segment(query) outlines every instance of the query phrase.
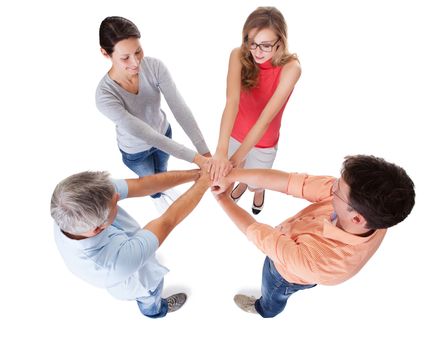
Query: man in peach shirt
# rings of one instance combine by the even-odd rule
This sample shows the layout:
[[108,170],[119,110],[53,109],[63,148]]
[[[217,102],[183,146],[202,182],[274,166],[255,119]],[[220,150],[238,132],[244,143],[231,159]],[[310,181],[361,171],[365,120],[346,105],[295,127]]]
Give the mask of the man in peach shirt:
[[[236,304],[245,311],[259,314],[263,317],[273,317],[282,312],[286,305],[288,298],[296,291],[313,287],[317,284],[330,285],[339,284],[355,275],[365,264],[377,250],[385,235],[386,229],[404,220],[411,211],[415,202],[415,194],[413,182],[401,167],[374,156],[357,155],[346,157],[342,169],[340,179],[329,176],[313,176],[295,173],[287,173],[270,169],[233,169],[227,177],[214,184],[214,192],[220,205],[243,233],[263,252],[267,255],[263,269],[261,295],[260,299],[244,295],[236,295],[234,299]],[[295,215],[274,228],[268,225],[260,223],[230,199],[227,189],[235,180],[305,199],[313,203]]]

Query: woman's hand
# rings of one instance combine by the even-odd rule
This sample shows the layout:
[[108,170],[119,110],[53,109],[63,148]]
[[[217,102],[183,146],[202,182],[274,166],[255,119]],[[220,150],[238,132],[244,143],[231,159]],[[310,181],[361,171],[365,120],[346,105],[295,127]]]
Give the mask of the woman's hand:
[[197,152],[192,162],[199,166],[201,170],[206,171],[208,171],[208,164],[210,161],[210,159],[198,153]]
[[210,173],[210,177],[212,181],[218,181],[221,177],[225,177],[230,172],[233,167],[233,166],[230,160],[228,160],[227,156],[225,156],[217,153],[209,160],[208,167],[208,172]]

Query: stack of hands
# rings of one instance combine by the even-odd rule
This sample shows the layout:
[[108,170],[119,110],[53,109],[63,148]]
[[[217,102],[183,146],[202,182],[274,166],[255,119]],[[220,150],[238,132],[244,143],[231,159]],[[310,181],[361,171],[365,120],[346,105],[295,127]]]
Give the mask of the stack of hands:
[[206,182],[208,187],[210,187],[212,192],[217,200],[221,199],[228,196],[233,187],[234,180],[230,180],[229,174],[233,168],[237,167],[239,165],[234,161],[230,160],[226,157],[216,154],[212,157],[210,153],[203,155],[197,155],[194,161],[200,168],[200,176],[199,180]]

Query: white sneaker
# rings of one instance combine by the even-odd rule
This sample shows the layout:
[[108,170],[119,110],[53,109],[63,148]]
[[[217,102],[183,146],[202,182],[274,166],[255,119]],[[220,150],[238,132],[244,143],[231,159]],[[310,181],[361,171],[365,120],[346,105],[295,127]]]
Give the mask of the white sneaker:
[[176,190],[173,188],[172,188],[164,191],[163,194],[167,196],[169,200],[171,200],[173,202],[179,198],[181,194]]
[[158,198],[152,198],[153,204],[154,202],[155,207],[160,214],[162,214],[167,210],[170,205],[170,204],[165,197],[167,197],[163,194]]

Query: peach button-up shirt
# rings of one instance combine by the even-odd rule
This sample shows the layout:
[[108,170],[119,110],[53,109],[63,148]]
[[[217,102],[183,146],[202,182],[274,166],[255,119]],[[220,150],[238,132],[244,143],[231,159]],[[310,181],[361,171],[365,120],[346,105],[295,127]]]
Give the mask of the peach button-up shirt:
[[247,228],[246,235],[255,245],[273,261],[277,270],[283,278],[292,283],[333,285],[341,283],[355,275],[366,263],[379,247],[386,233],[386,229],[380,229],[365,237],[345,232],[332,224],[331,217],[333,210],[331,189],[335,177],[311,176],[305,174],[289,173],[287,180],[287,194],[310,201],[312,204],[274,228],[268,225],[260,223],[254,223]]

